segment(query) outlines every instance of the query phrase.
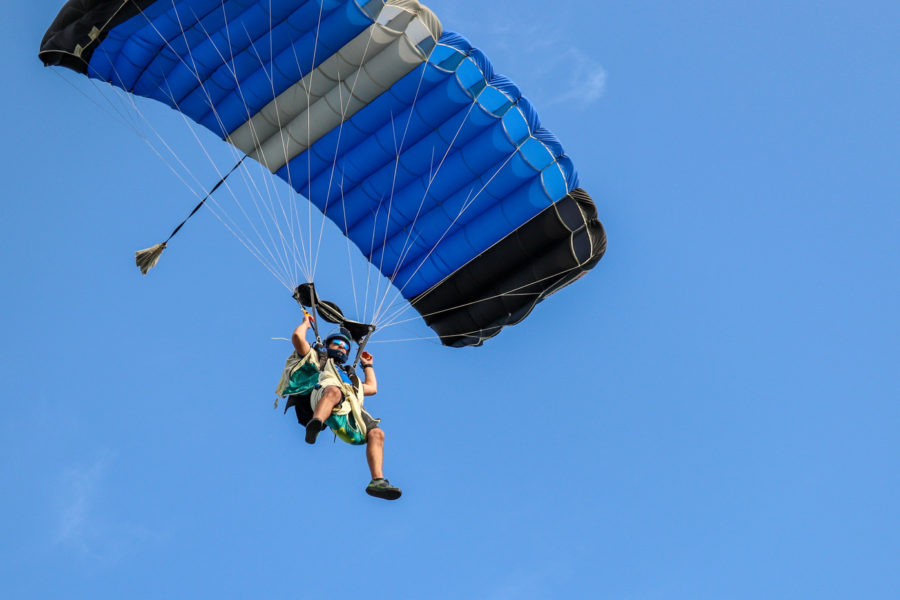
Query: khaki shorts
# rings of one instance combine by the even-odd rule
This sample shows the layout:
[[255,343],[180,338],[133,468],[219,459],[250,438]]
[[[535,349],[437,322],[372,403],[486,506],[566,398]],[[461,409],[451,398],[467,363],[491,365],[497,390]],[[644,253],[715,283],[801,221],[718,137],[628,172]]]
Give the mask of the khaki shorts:
[[[322,395],[327,387],[337,387],[335,386],[317,386],[310,392],[310,406],[313,412],[314,412],[317,405],[320,400]],[[367,430],[378,428],[379,419],[374,418],[363,408],[361,411],[364,422]],[[341,403],[345,401],[343,391],[341,391],[342,395]]]

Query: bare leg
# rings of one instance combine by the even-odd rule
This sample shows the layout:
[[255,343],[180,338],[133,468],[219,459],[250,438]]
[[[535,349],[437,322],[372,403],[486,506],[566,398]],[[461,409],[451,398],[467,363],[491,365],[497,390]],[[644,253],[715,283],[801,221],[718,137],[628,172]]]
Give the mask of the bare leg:
[[367,431],[367,459],[373,480],[369,484],[366,488],[366,493],[372,496],[388,500],[395,500],[402,495],[402,489],[392,485],[384,479],[382,470],[384,435],[383,431],[379,428],[375,428]]
[[367,433],[367,444],[366,453],[368,465],[373,479],[383,478],[382,466],[383,464],[383,449],[385,436],[383,432],[380,428],[372,428]]
[[324,428],[323,422],[330,416],[333,409],[342,399],[342,394],[339,388],[332,386],[327,386],[323,392],[315,408],[313,417],[307,425],[305,435],[305,441],[310,444],[315,444],[317,438],[319,434]]
[[339,388],[335,386],[328,386],[324,391],[314,411],[314,417],[323,422],[330,416],[334,407],[341,402],[343,396]]

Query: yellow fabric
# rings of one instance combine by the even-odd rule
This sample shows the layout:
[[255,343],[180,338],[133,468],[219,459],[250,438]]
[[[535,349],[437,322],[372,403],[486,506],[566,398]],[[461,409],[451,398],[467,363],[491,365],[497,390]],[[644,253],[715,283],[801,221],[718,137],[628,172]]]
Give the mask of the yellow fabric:
[[342,380],[337,370],[339,366],[335,365],[334,360],[329,358],[326,363],[324,368],[319,377],[319,388],[315,390],[311,396],[313,411],[325,388],[329,386],[337,386],[343,393],[344,400],[335,407],[332,413],[338,415],[344,415],[352,413],[357,425],[363,436],[367,435],[367,427],[362,417],[363,399],[362,382],[356,388]]
[[[311,348],[309,352],[302,357],[295,351],[289,356],[285,364],[282,376],[275,393],[279,397],[284,397],[284,391],[289,385],[291,377],[296,369],[308,362],[317,362],[318,357],[316,351]],[[277,398],[276,400],[276,408],[277,406]]]
[[[314,411],[326,387],[335,386],[342,391],[344,400],[335,407],[332,413],[338,415],[352,414],[364,437],[367,433],[366,423],[362,417],[363,400],[364,396],[361,382],[356,388],[342,380],[333,359],[329,358],[319,376],[318,383],[319,387],[312,392],[310,396],[311,407]],[[301,357],[295,350],[288,358],[276,391],[277,397],[284,397],[283,391],[288,387],[292,375],[301,365],[311,362],[318,366],[318,355],[315,349],[311,349],[307,354]],[[277,398],[275,403],[276,409],[278,404]]]

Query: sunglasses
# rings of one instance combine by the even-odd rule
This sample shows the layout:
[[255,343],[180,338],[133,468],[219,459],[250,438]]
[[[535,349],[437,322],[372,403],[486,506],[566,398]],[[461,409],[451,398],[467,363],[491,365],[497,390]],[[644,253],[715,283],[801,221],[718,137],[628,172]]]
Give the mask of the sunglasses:
[[333,340],[328,344],[331,345],[336,345],[346,351],[349,351],[350,347],[348,343],[342,340]]

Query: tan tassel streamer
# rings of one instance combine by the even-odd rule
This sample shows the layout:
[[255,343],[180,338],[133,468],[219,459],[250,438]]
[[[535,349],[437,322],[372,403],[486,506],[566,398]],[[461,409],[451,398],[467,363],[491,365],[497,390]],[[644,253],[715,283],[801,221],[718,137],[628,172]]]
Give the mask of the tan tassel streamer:
[[157,264],[162,252],[167,246],[165,242],[164,242],[149,248],[137,251],[135,254],[136,265],[140,268],[142,274],[146,275],[149,270]]
[[186,218],[176,227],[165,241],[152,247],[135,252],[136,264],[144,275],[158,263],[161,253],[167,246],[167,242],[172,239],[185,224],[204,204],[209,197],[223,184],[230,174],[234,172],[243,162],[247,158],[246,154],[241,160],[236,163],[212,188],[194,208]]

